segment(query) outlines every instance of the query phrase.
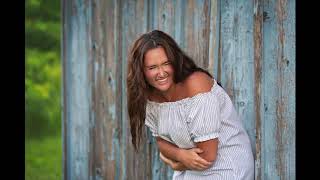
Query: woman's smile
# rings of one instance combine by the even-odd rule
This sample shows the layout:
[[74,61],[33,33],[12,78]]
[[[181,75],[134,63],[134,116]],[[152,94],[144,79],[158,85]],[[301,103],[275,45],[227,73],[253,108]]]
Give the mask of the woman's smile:
[[157,80],[160,85],[163,85],[167,83],[168,82],[168,78],[163,78],[165,79],[161,79]]

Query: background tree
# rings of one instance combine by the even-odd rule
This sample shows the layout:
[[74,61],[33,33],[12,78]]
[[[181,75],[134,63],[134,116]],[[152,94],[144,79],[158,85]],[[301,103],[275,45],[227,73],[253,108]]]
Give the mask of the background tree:
[[26,46],[26,76],[25,83],[26,87],[25,92],[26,102],[26,137],[42,137],[46,135],[53,135],[60,134],[61,128],[60,92],[61,85],[60,46],[60,1],[28,0],[26,3],[26,18],[25,22]]
[[51,180],[61,179],[62,169],[61,170],[62,162],[61,125],[61,64],[60,51],[61,29],[61,15],[60,0],[27,0],[25,3],[25,35],[26,39],[25,50],[26,63],[25,78],[25,140],[25,178],[28,180]]

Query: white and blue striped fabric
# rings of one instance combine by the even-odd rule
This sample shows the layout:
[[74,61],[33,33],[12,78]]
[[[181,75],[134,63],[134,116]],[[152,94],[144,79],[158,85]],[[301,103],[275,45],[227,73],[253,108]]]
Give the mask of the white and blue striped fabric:
[[214,84],[210,91],[197,94],[197,95],[173,102],[166,102],[160,103],[147,100],[146,113],[146,118],[145,125],[150,128],[153,136],[158,136],[176,145],[181,148],[191,148],[196,147],[194,142],[200,142],[216,138],[219,140],[217,155],[216,159],[212,166],[208,169],[203,171],[174,171],[173,178],[175,180],[253,180],[254,178],[254,160],[249,138],[235,109],[228,94],[218,85],[214,78]]

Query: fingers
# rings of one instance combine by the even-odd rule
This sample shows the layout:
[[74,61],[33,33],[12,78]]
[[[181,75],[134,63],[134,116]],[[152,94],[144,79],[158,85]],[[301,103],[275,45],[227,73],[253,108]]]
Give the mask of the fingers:
[[163,157],[162,153],[160,153],[160,158],[163,159],[164,159],[164,155]]
[[195,164],[197,169],[200,170],[204,170],[209,168],[212,164],[212,163],[207,162],[203,162],[199,163],[199,162]]
[[195,164],[194,164],[196,169],[199,170],[204,170],[209,168],[212,164],[213,163],[206,160],[197,154],[198,156],[195,160]]
[[200,154],[204,152],[202,149],[198,148],[194,148],[190,149],[181,151],[184,152],[180,155],[184,157],[182,159],[181,161],[184,165],[193,170],[204,170],[209,168],[212,164],[212,162],[209,162],[207,161],[198,154]]
[[[202,170],[208,169],[211,164],[204,159],[199,156],[196,152],[202,152],[202,150],[198,148],[196,148],[192,150],[191,153],[189,151],[189,156],[187,157],[192,157],[193,160],[190,161],[183,166],[183,163],[179,162],[176,162],[166,157],[160,152],[159,155],[161,160],[165,163],[172,167],[175,170],[185,170],[186,167],[190,168],[189,169],[201,171]],[[187,165],[189,166],[186,166]]]
[[198,153],[198,154],[203,152],[203,150],[199,148],[192,148],[194,149],[190,149],[193,151],[197,153]]
[[196,157],[194,160],[187,164],[185,165],[188,165],[189,168],[193,170],[197,170],[199,171],[207,169],[212,165],[212,163],[207,161],[199,156],[200,157]]
[[172,163],[170,160],[160,153],[160,159],[166,163],[168,164]]
[[206,166],[210,166],[212,163],[213,162],[206,161],[206,160],[199,156],[200,157],[196,159],[196,162],[202,165]]
[[177,168],[180,168],[179,163],[178,163],[173,160],[168,158],[161,153],[160,154],[160,159],[165,163],[170,166],[171,166],[171,168],[175,169],[176,167],[174,166],[177,166]]
[[192,150],[197,153],[197,157],[198,156],[196,160],[197,162],[201,164],[207,166],[209,166],[213,163],[206,160],[199,155],[200,153],[204,152],[202,149],[198,148],[193,148]]
[[196,170],[201,171],[209,168],[209,167],[199,164],[194,164],[189,167],[191,170]]

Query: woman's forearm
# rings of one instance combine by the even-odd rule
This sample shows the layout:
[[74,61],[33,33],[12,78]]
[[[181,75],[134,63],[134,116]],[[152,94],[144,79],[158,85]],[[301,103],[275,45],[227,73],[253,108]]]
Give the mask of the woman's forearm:
[[175,163],[170,167],[174,170],[179,171],[191,170],[191,169],[187,167],[183,164],[179,162]]
[[[213,162],[209,162],[198,155],[204,151],[199,148],[185,149],[180,148],[174,144],[171,143],[158,137],[157,138],[157,142],[159,150],[164,156],[171,160],[175,163],[180,163],[188,169],[197,170],[203,170],[209,168]],[[179,166],[180,168],[180,164],[178,164]]]
[[182,171],[187,170],[191,170],[185,166],[185,165],[180,162],[175,161],[167,157],[166,157],[161,153],[160,152],[160,157],[162,161],[170,166],[173,170]]
[[165,140],[160,138],[161,137],[157,137],[157,142],[159,150],[164,156],[172,160],[176,161],[180,161],[179,156],[179,151],[180,151],[179,147],[174,144],[171,143]]

